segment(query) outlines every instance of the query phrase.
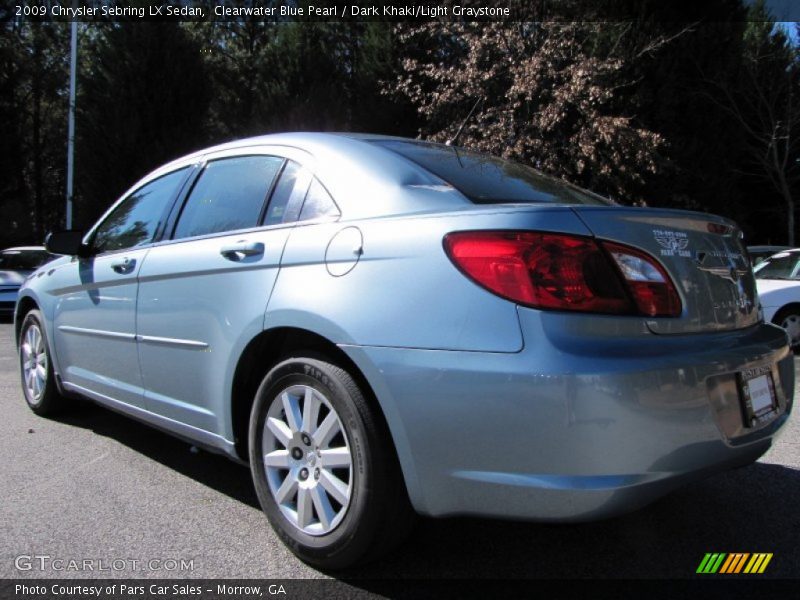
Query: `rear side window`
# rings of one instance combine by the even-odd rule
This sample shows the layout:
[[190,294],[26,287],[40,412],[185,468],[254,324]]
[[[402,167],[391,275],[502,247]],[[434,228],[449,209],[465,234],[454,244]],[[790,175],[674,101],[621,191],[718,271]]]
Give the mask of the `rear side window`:
[[95,230],[92,245],[95,252],[100,253],[130,248],[151,242],[166,209],[188,169],[184,168],[157,179],[136,190],[121,202],[100,224]]
[[289,160],[286,164],[275,187],[267,212],[264,225],[274,225],[289,221],[287,207],[292,196],[300,192],[300,184],[298,183],[302,170],[299,164]]
[[270,156],[247,156],[213,161],[208,164],[193,188],[178,219],[173,238],[177,239],[258,226],[263,206],[273,182],[284,161],[282,158]]
[[325,188],[307,169],[292,161],[288,160],[272,195],[265,220],[265,225],[270,225],[323,218],[341,216],[337,205]]
[[532,168],[493,156],[454,147],[424,142],[414,142],[391,140],[375,140],[374,143],[390,150],[416,163],[451,185],[477,204],[517,203],[544,203],[608,205],[612,202],[592,193],[543,174]]
[[340,211],[331,196],[316,178],[313,179],[309,188],[298,220],[301,221],[325,217],[335,217],[340,215]]

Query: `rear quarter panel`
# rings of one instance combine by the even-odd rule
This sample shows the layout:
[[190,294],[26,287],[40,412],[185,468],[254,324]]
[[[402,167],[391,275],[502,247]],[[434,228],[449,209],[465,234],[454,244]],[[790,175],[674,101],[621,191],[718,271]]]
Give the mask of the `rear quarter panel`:
[[[557,231],[587,235],[588,231],[568,208],[544,207],[537,210],[503,211],[465,211],[457,213],[299,225],[293,230],[285,248],[281,268],[265,320],[265,328],[291,326],[311,330],[338,344],[494,352],[519,352],[523,343],[515,304],[496,296],[471,281],[452,264],[444,251],[443,238],[448,232],[475,229],[525,229]],[[347,227],[360,231],[361,247],[335,251],[334,237]]]
[[[402,467],[407,488],[416,508],[423,510],[425,503],[402,413],[381,365],[371,363],[366,348],[415,348],[429,350],[457,350],[494,353],[502,357],[523,350],[523,340],[516,304],[495,296],[471,281],[452,264],[444,252],[443,239],[448,232],[478,229],[535,229],[587,235],[588,231],[571,210],[562,206],[508,210],[474,210],[453,213],[345,221],[295,226],[286,244],[278,277],[265,317],[265,328],[296,327],[314,332],[341,346],[365,376],[380,405],[387,422]],[[347,231],[347,240],[361,240],[360,256],[354,253],[359,248],[338,248],[333,238],[344,231],[357,229],[359,236]],[[412,371],[407,374],[410,379],[417,377]]]

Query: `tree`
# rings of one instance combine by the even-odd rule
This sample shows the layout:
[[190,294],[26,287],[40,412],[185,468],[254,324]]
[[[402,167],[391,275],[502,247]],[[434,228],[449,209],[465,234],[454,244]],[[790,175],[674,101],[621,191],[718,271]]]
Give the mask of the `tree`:
[[615,91],[612,109],[634,115],[639,126],[658,133],[664,141],[658,152],[657,173],[646,173],[643,193],[649,205],[694,209],[720,213],[747,222],[749,193],[740,175],[732,171],[737,165],[744,139],[730,116],[707,100],[702,93],[707,87],[706,77],[711,77],[728,87],[735,87],[742,53],[746,14],[735,0],[717,0],[690,7],[685,4],[642,0],[636,3],[635,19],[605,24],[590,33],[591,53],[597,56],[615,56],[623,61],[622,79],[632,83]]
[[402,131],[406,121],[416,122],[406,103],[396,103],[381,94],[380,82],[395,70],[397,63],[392,26],[386,23],[282,21],[276,18],[272,20],[249,19],[240,21],[187,24],[186,28],[199,43],[214,93],[211,100],[209,131],[214,138],[223,139],[287,130],[361,130],[391,132]]
[[334,23],[308,22],[282,23],[276,43],[281,55],[279,75],[284,84],[283,110],[280,121],[284,128],[296,130],[395,131],[403,127],[398,116],[406,114],[406,104],[394,102],[381,94],[381,80],[390,77],[397,65],[391,24],[377,22],[363,23],[356,22]]
[[273,21],[249,18],[239,21],[187,23],[186,28],[199,46],[211,88],[215,91],[210,96],[210,109],[208,115],[208,129],[212,138],[226,139],[263,133],[280,108],[279,102],[283,85],[278,73],[279,63],[275,40],[278,24]]
[[732,117],[746,139],[743,155],[744,173],[766,182],[778,193],[783,204],[782,214],[786,214],[787,244],[795,246],[795,190],[800,180],[800,157],[798,153],[800,137],[800,56],[784,31],[768,18],[763,6],[755,6],[744,36],[745,47],[739,72],[738,85],[733,89],[712,80],[709,95],[718,106]]
[[20,40],[19,24],[12,21],[0,25],[4,35],[0,36],[0,212],[3,216],[2,248],[23,238],[27,233],[25,225],[30,221],[24,172],[24,130],[19,112],[20,107],[19,98],[25,76],[25,63]]
[[658,152],[664,142],[662,136],[639,125],[633,115],[616,105],[615,94],[632,83],[625,78],[625,61],[610,54],[593,56],[588,42],[601,26],[597,23],[564,23],[552,21],[507,24],[493,23],[437,23],[401,28],[400,40],[412,49],[397,80],[386,82],[385,94],[400,93],[416,105],[425,122],[419,134],[442,142],[452,136],[476,99],[482,101],[479,109],[465,128],[459,143],[532,164],[544,171],[626,201],[640,199],[645,174],[657,171]]
[[7,227],[2,235],[15,242],[42,241],[46,232],[57,224],[63,208],[66,134],[66,101],[68,26],[61,23],[33,22],[13,20],[0,25],[4,35],[0,36],[0,200]]
[[124,22],[94,26],[83,41],[82,49],[83,61],[77,106],[76,211],[80,222],[87,226],[137,179],[168,160],[205,145],[207,141],[206,121],[212,89],[207,76],[200,46],[179,24],[171,22],[147,23]]

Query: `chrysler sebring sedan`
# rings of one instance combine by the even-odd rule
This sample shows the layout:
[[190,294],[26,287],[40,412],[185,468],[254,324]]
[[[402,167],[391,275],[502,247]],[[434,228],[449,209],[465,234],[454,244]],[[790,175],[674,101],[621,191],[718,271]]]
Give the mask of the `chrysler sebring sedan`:
[[636,509],[696,478],[756,461],[770,446],[790,414],[794,385],[793,361],[784,329],[763,322],[741,233],[732,222],[709,214],[620,206],[519,164],[454,147],[401,138],[307,133],[262,136],[204,150],[165,165],[138,182],[87,232],[56,232],[47,239],[48,250],[65,256],[33,273],[21,290],[15,320],[24,395],[31,409],[42,416],[66,407],[74,396],[86,398],[249,465],[260,502],[277,535],[302,559],[318,567],[337,568],[378,556],[403,538],[416,513],[428,516],[469,515],[548,521],[592,520]]

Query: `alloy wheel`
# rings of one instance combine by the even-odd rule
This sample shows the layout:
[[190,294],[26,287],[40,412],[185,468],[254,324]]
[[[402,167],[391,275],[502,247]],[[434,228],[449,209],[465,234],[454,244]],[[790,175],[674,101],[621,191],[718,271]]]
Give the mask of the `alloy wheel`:
[[38,404],[41,400],[45,391],[48,369],[47,355],[43,336],[38,324],[32,322],[25,331],[20,349],[25,389],[31,404]]
[[339,416],[325,395],[308,385],[293,385],[283,390],[273,399],[264,422],[262,448],[265,470],[270,491],[281,512],[291,524],[306,534],[317,536],[328,534],[340,524],[347,512],[353,489],[353,473],[351,449]]

